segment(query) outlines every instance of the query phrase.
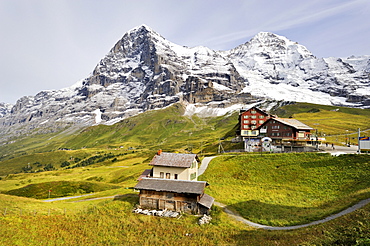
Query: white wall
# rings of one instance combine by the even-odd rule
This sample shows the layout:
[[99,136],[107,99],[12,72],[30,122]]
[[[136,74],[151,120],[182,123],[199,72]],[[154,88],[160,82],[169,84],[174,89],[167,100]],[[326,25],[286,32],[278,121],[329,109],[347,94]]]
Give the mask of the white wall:
[[166,178],[166,173],[170,173],[170,179],[175,179],[175,174],[178,174],[178,179],[181,180],[191,180],[191,174],[194,173],[196,174],[192,175],[196,178],[192,180],[197,180],[198,172],[198,166],[196,160],[194,160],[194,163],[193,168],[187,168],[171,167],[157,166],[153,166],[153,178],[160,178],[160,173],[162,172],[164,173],[164,177],[162,178]]

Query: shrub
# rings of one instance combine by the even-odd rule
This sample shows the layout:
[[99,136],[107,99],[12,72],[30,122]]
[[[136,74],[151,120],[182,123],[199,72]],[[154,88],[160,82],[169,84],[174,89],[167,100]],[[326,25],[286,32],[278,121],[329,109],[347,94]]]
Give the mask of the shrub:
[[67,161],[64,161],[61,165],[61,167],[66,167],[70,165],[71,164]]

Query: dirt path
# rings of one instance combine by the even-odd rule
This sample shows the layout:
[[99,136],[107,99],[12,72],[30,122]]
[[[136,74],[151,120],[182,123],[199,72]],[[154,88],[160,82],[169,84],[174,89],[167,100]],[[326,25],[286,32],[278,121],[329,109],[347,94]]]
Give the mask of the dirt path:
[[213,156],[211,157],[205,157],[202,161],[200,168],[198,170],[198,176],[202,175],[205,171],[207,169],[209,162],[214,158],[218,156]]
[[83,195],[74,196],[68,197],[63,197],[55,198],[44,200],[41,201],[45,202],[51,202],[65,200],[73,199],[92,195],[94,194],[85,194]]

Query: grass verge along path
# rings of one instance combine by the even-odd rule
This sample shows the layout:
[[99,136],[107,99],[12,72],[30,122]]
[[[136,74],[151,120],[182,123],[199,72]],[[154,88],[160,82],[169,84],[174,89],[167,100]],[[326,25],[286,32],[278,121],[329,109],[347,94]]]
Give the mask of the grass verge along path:
[[217,201],[227,204],[227,208],[238,212],[242,217],[257,223],[269,226],[282,227],[308,224],[314,221],[319,221],[331,215],[336,214],[361,201],[370,197],[370,181],[368,177],[370,170],[370,158],[366,155],[346,155],[335,157],[328,154],[308,153],[296,153],[294,154],[249,155],[229,156],[221,156],[212,160],[206,172],[199,178],[210,183],[207,193],[214,197]]
[[334,214],[324,219],[315,221],[305,224],[292,226],[280,227],[269,226],[256,223],[253,222],[245,219],[238,214],[228,209],[226,205],[218,202],[215,202],[215,206],[216,205],[224,209],[225,212],[230,216],[236,220],[244,223],[250,226],[267,230],[293,230],[324,223],[330,221],[339,217],[345,215],[363,207],[370,203],[370,198],[361,201],[358,203],[340,212],[341,213]]

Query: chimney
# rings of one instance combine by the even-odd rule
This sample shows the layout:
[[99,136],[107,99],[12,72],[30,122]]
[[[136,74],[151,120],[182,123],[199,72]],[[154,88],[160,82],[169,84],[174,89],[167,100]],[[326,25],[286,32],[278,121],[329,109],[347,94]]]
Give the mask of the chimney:
[[161,155],[162,151],[162,149],[159,149],[157,153],[157,155]]

